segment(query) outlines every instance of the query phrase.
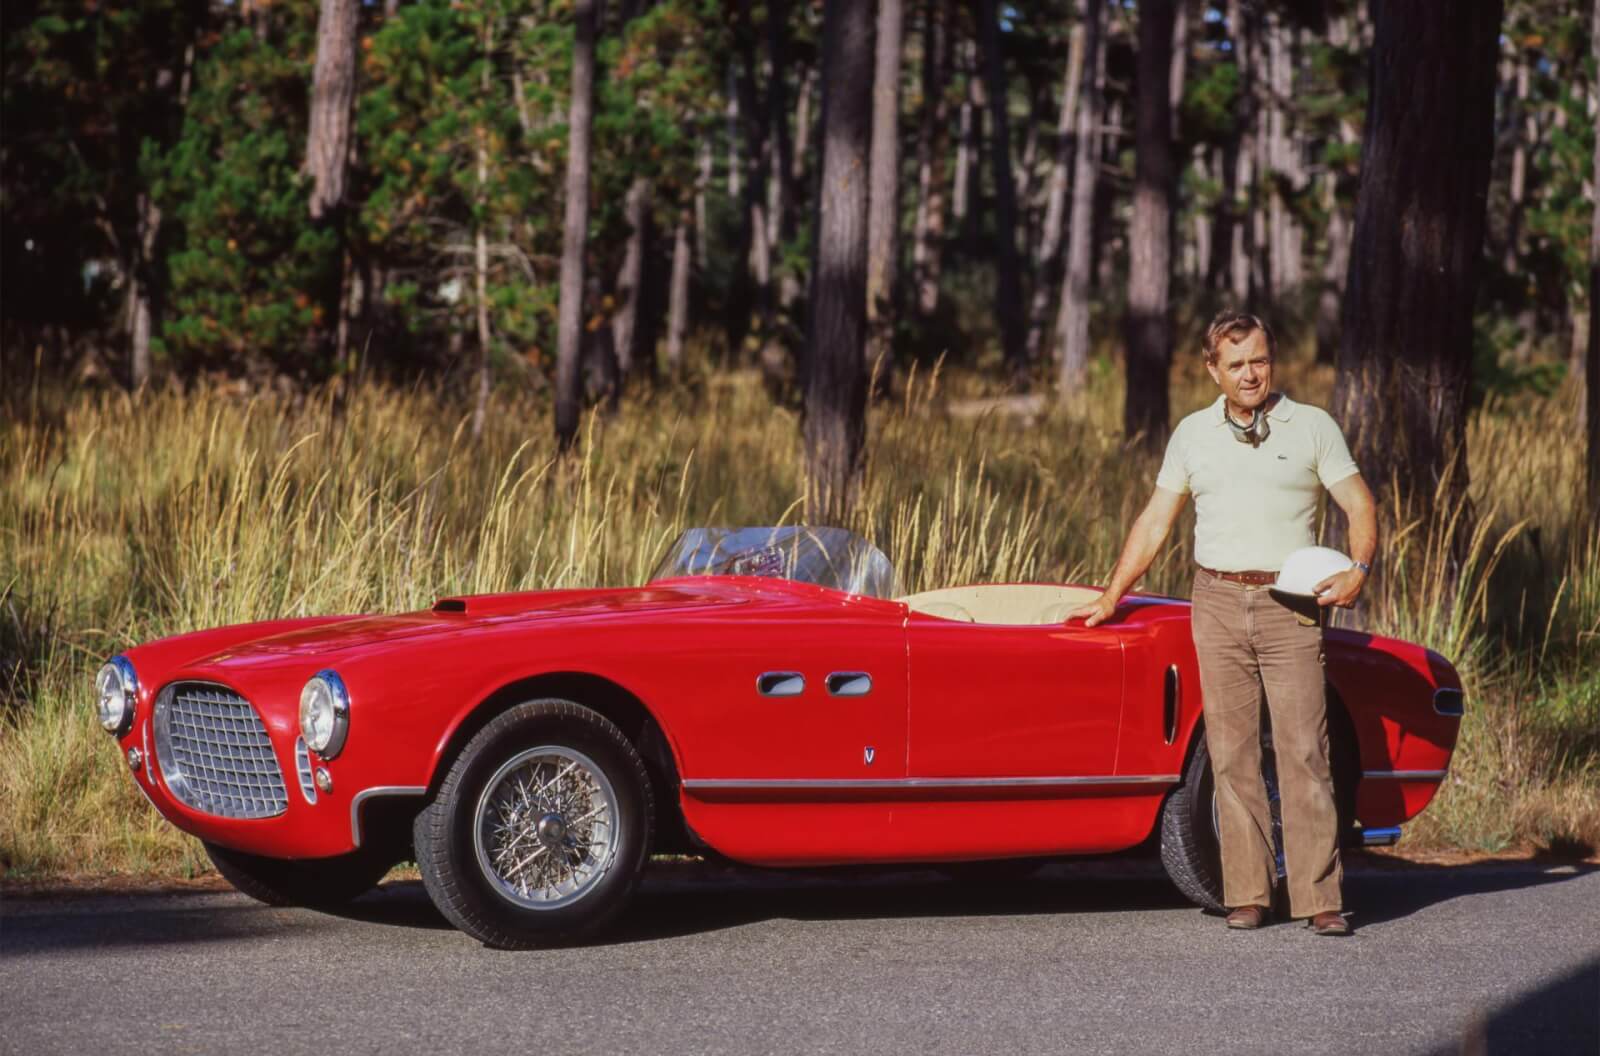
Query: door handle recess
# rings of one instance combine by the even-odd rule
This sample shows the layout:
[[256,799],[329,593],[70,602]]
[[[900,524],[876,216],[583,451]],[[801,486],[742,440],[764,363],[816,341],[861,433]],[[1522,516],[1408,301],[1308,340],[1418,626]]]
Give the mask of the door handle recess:
[[758,691],[761,695],[771,697],[792,697],[801,695],[805,685],[805,678],[800,672],[786,671],[775,671],[761,674],[757,680]]
[[872,680],[868,672],[833,672],[827,678],[827,688],[830,695],[840,697],[855,697],[864,696],[871,692]]

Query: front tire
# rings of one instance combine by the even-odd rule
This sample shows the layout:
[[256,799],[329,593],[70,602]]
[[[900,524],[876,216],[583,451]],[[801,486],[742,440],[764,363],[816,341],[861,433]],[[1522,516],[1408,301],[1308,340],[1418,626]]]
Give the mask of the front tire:
[[416,818],[413,831],[418,867],[435,906],[457,927],[488,946],[521,950],[568,941],[598,931],[622,909],[636,887],[648,849],[653,808],[650,784],[640,755],[616,726],[598,713],[567,700],[547,699],[521,704],[496,717],[470,740],[445,777],[431,803]]
[[216,870],[239,891],[265,904],[276,906],[334,907],[351,901],[375,886],[394,864],[392,858],[366,849],[331,858],[298,860],[263,857],[201,841]]

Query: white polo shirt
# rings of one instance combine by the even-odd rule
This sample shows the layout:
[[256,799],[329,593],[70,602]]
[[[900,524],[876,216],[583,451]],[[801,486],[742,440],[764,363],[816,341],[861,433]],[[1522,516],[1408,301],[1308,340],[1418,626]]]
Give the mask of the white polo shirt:
[[1297,404],[1281,394],[1268,414],[1269,436],[1257,447],[1238,441],[1225,422],[1224,397],[1181,420],[1171,437],[1155,484],[1178,494],[1193,493],[1196,509],[1194,557],[1201,566],[1220,571],[1278,571],[1289,552],[1314,544],[1313,523],[1320,492],[1359,472],[1340,429],[1327,412],[1315,406]]

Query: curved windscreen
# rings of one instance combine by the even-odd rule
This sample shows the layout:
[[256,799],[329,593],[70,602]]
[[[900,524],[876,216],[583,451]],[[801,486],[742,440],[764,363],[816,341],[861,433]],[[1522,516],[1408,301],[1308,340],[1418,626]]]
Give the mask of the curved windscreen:
[[651,580],[698,575],[737,575],[788,579],[870,597],[893,598],[900,593],[898,578],[888,558],[872,544],[844,528],[789,526],[785,527],[695,528],[683,532],[651,574]]

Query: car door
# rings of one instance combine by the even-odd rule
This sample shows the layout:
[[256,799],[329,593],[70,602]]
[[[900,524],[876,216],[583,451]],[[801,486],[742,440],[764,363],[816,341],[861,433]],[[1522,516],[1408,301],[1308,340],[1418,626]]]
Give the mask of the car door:
[[905,777],[907,732],[907,661],[903,606],[878,600],[817,591],[828,596],[756,603],[704,630],[716,643],[683,679],[695,698],[675,716],[685,780],[704,790],[708,783],[791,782],[798,793],[824,782]]
[[960,622],[914,612],[908,618],[910,729],[909,777],[916,779],[1072,778],[1114,774],[1122,701],[1123,659],[1121,642],[1115,629],[1059,624],[1010,626]]
[[903,605],[836,594],[817,603],[756,605],[715,627],[716,649],[689,677],[695,685],[693,705],[680,708],[674,725],[681,756],[683,817],[694,834],[728,857],[760,865],[808,865],[893,859],[898,854],[892,840],[895,795],[906,776],[907,661]]

